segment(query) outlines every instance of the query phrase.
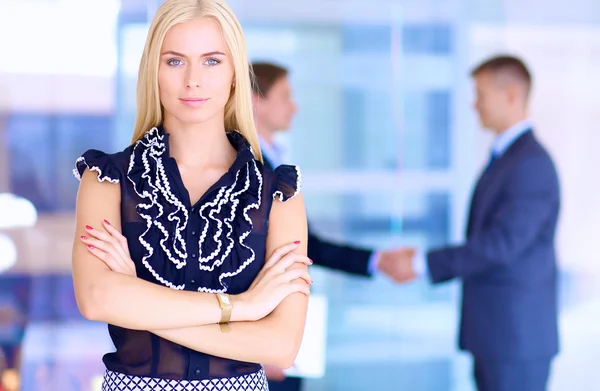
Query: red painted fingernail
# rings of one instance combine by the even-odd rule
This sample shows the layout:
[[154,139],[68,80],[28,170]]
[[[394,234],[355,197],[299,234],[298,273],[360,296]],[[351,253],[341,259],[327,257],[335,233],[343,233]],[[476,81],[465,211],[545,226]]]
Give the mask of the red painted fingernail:
[[84,227],[88,230],[92,230],[93,228],[91,226],[87,225]]
[[85,236],[81,236],[82,241],[83,240],[87,240],[88,238]]
[[90,245],[88,245],[89,250],[90,249],[94,249],[94,246]]
[[295,241],[294,244],[298,245],[299,243],[300,245],[300,241]]
[[313,260],[311,259],[309,259],[309,263],[312,264],[313,264]]
[[104,223],[108,225],[112,225],[105,219],[104,218]]

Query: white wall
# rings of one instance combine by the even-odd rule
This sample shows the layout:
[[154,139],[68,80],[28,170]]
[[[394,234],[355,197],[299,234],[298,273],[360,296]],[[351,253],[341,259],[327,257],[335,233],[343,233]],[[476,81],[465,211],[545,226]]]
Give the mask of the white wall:
[[115,49],[116,21],[119,9],[117,0],[89,1],[65,0],[46,1],[40,0],[1,0],[0,5],[0,52],[0,113],[15,111],[111,113],[114,98],[113,83],[117,58]]
[[113,77],[74,75],[40,75],[0,73],[0,113],[20,112],[59,113],[89,113],[93,114],[112,113],[115,93]]

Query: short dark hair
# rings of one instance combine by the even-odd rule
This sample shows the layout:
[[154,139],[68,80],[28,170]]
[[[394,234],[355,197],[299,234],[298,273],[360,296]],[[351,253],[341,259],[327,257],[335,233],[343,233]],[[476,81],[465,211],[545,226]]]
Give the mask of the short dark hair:
[[489,72],[495,74],[506,74],[515,79],[523,84],[528,95],[531,88],[532,80],[531,74],[524,62],[520,59],[514,56],[506,55],[498,55],[486,60],[474,68],[471,73],[471,76],[475,77],[485,72]]
[[[264,97],[267,95],[275,83],[284,77],[288,76],[289,72],[285,67],[273,63],[265,62],[253,62],[251,65],[251,70],[252,88],[253,92]],[[254,76],[252,79],[252,73]]]

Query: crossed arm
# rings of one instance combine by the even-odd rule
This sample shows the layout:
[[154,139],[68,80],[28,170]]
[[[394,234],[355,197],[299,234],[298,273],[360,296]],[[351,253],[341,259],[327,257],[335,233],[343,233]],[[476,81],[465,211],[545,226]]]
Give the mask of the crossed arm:
[[[304,293],[293,293],[281,302],[272,313],[257,321],[244,321],[242,311],[236,311],[236,304],[243,305],[234,301],[232,316],[233,325],[231,333],[222,333],[216,324],[220,318],[220,309],[214,295],[200,292],[177,291],[142,280],[136,277],[112,271],[106,264],[93,255],[79,237],[89,235],[86,224],[103,231],[102,220],[108,220],[117,230],[121,230],[120,211],[120,189],[118,184],[98,181],[96,172],[86,171],[83,175],[77,199],[77,223],[73,251],[73,274],[76,297],[79,309],[86,318],[136,330],[148,330],[168,340],[208,354],[244,361],[288,367],[292,365],[300,345],[306,314],[308,298]],[[271,213],[267,243],[267,255],[271,253],[281,245],[299,240],[301,244],[295,251],[306,256],[307,232],[303,198],[299,195],[284,203],[274,201]],[[306,265],[297,263],[292,267],[305,269]]]

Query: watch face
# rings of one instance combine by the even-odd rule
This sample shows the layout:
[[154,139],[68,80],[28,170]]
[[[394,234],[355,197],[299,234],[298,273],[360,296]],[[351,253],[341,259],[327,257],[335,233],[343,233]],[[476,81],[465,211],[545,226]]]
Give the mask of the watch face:
[[221,298],[224,304],[229,305],[230,305],[230,301],[228,296],[224,295],[221,295]]

